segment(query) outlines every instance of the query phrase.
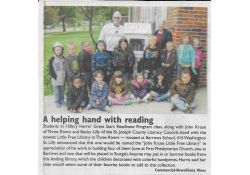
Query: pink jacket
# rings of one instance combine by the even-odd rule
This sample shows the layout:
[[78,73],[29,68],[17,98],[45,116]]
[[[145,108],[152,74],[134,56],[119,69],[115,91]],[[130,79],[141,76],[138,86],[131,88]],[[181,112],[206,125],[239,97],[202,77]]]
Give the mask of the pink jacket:
[[202,60],[204,57],[204,55],[200,49],[196,49],[195,52],[195,56],[196,54],[195,59],[195,68],[197,69],[201,68],[202,64]]

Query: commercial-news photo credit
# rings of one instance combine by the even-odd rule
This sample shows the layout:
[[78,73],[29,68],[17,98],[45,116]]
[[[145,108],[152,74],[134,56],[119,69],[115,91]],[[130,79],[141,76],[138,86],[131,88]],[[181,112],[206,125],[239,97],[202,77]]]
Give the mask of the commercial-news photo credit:
[[44,32],[43,84],[43,112],[49,114],[69,114],[73,113],[92,114],[98,113],[103,114],[109,113],[114,114],[206,114],[208,109],[207,103],[209,62],[208,31],[208,7],[172,6],[49,6],[44,6],[43,26]]

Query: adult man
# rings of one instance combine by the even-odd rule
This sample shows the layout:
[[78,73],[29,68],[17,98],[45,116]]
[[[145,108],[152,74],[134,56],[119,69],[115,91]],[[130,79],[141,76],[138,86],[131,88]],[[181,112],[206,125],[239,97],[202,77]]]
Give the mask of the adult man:
[[106,44],[106,50],[110,52],[113,52],[114,49],[117,45],[119,41],[123,36],[124,38],[124,28],[121,24],[120,26],[121,20],[121,13],[117,11],[113,13],[113,23],[109,23],[103,26],[102,30],[99,37],[99,40],[104,40]]

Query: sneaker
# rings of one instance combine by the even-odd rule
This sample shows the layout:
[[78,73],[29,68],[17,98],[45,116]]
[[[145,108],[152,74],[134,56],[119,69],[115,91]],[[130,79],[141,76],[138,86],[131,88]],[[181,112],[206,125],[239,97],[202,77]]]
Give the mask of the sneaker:
[[112,102],[109,101],[108,104],[108,106],[112,106]]
[[65,102],[63,100],[61,103],[61,106],[66,106]]
[[186,106],[183,110],[184,113],[188,113],[188,109],[189,110]]
[[177,106],[173,104],[172,109],[171,107],[171,111],[173,111],[177,110]]
[[124,102],[124,105],[131,105],[133,103],[132,100],[128,100]]
[[143,102],[148,103],[150,101],[147,99],[142,99]]
[[56,108],[60,108],[62,106],[58,103],[56,103]]
[[107,112],[110,113],[111,111],[110,107],[108,106],[107,106],[103,109]]
[[86,109],[89,110],[92,108],[91,104],[88,104]]
[[188,110],[189,115],[190,114],[192,114],[192,109],[190,107]]
[[83,109],[82,107],[79,107],[77,111],[78,113],[82,113]]

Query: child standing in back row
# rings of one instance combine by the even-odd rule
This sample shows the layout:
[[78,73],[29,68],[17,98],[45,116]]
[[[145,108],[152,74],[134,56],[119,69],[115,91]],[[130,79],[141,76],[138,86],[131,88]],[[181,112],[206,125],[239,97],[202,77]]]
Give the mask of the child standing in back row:
[[173,71],[176,65],[176,51],[174,47],[174,43],[171,41],[170,41],[166,43],[166,48],[162,51],[161,58],[161,63],[162,67],[165,72],[166,76],[168,80],[169,85],[173,84],[172,83],[172,81]]
[[68,45],[68,54],[69,54],[67,58],[66,59],[66,69],[67,79],[68,89],[70,89],[71,88],[73,84],[73,80],[81,75],[80,74],[78,59],[78,55],[76,53],[76,46],[74,42],[70,42]]
[[131,78],[133,74],[133,67],[135,63],[135,58],[134,54],[132,50],[129,46],[128,44],[128,40],[126,38],[122,38],[119,40],[118,47],[114,49],[113,56],[114,54],[113,64],[116,71],[121,70],[119,71],[123,72],[124,76],[127,82],[128,81],[132,79],[133,78]]
[[200,40],[198,38],[194,38],[193,41],[193,46],[195,50],[195,69],[197,73],[194,77],[193,82],[195,85],[196,91],[198,88],[198,79],[200,74],[200,70],[202,66],[202,59],[204,58],[204,54],[203,53],[200,49]]
[[93,51],[91,47],[90,46],[89,42],[83,42],[81,43],[82,49],[83,50],[79,53],[78,58],[80,73],[80,75],[82,79],[82,81],[84,81],[89,89],[90,90],[91,90],[92,80],[91,64],[92,54],[93,56]]
[[144,76],[144,78],[149,80],[153,80],[156,74],[156,71],[157,69],[160,65],[160,52],[156,46],[156,37],[154,36],[150,36],[149,39],[149,45],[143,53],[142,67]]
[[62,44],[58,42],[56,42],[53,46],[52,51],[53,49],[53,56],[50,58],[49,63],[49,71],[51,78],[51,82],[52,82],[55,99],[55,103],[58,108],[65,104],[64,99],[64,87],[66,75],[65,66],[65,59],[63,56],[63,54],[64,48]]
[[104,76],[104,82],[105,80],[108,84],[109,83],[111,76],[111,59],[109,54],[106,50],[106,45],[104,41],[101,40],[96,43],[96,47],[97,51],[94,54],[92,58],[92,73],[94,73],[96,71],[102,71]]
[[181,79],[181,72],[184,70],[188,70],[191,74],[192,80],[195,74],[196,75],[197,73],[195,69],[195,51],[192,45],[191,43],[190,45],[190,37],[188,33],[185,33],[182,37],[182,43],[183,44],[179,45],[177,52],[178,65],[177,66],[178,75],[178,79]]

